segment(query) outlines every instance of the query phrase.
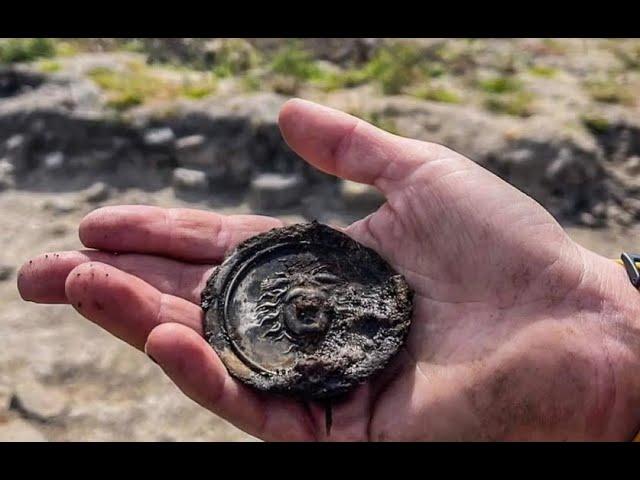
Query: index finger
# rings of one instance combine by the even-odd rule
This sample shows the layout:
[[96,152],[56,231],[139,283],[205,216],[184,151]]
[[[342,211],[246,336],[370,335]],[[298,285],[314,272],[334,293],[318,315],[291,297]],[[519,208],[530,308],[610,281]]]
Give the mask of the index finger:
[[202,210],[178,208],[166,209],[152,206],[124,205],[105,207],[95,210],[87,215],[80,224],[79,231],[80,239],[86,247],[109,251],[152,254],[201,263],[217,263],[240,242],[257,234],[283,225],[283,221],[270,217],[255,215],[233,215],[227,216]]

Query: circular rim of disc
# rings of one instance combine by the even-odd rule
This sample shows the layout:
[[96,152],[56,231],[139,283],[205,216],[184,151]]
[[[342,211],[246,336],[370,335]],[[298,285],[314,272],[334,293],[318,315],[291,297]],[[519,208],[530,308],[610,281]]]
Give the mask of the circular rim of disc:
[[[242,273],[263,256],[281,248],[304,245],[317,245],[340,249],[347,255],[357,252],[361,255],[365,252],[391,272],[396,273],[376,251],[364,246],[342,232],[323,224],[315,222],[297,224],[273,229],[250,238],[238,245],[212,273],[202,293],[202,307],[204,311],[203,327],[204,337],[216,352],[231,375],[259,390],[315,399],[330,398],[340,395],[386,367],[394,353],[363,377],[355,376],[345,379],[343,385],[326,390],[320,389],[310,392],[300,391],[291,384],[292,380],[284,373],[270,371],[249,358],[233,340],[227,330],[227,311],[234,284],[242,277]],[[411,290],[401,276],[411,303],[411,307],[406,314],[407,326],[403,334],[402,343],[406,339],[412,315],[412,299]]]

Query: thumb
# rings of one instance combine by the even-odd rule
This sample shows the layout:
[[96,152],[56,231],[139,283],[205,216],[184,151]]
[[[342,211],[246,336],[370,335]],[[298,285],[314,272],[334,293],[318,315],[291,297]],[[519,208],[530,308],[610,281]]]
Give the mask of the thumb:
[[320,170],[345,179],[376,186],[386,194],[398,187],[414,170],[429,160],[443,156],[448,149],[439,145],[404,138],[384,131],[364,121],[343,112],[300,99],[293,99],[286,102],[280,111],[279,124],[284,138],[290,147],[308,162]]

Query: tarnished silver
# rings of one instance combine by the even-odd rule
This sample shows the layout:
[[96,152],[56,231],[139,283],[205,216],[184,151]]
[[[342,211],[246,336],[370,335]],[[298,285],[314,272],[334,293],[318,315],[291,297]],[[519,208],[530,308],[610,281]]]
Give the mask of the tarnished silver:
[[212,274],[202,295],[202,306],[206,313],[204,323],[205,336],[233,376],[260,390],[286,394],[309,399],[329,399],[346,392],[383,368],[403,343],[409,328],[412,310],[412,294],[405,280],[398,274],[374,251],[356,242],[346,235],[325,225],[314,222],[272,230],[254,237],[239,245]]

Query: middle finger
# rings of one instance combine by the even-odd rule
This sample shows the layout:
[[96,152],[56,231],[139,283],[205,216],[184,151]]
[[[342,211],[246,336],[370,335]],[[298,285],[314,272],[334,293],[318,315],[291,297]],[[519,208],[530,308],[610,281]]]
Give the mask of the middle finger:
[[202,336],[203,311],[197,305],[172,295],[164,294],[142,280],[106,264],[95,262],[81,264],[70,272],[65,282],[66,296],[75,309],[86,318],[97,324],[112,334],[137,348],[142,350],[150,332],[157,326],[163,323],[177,323],[187,326]]

